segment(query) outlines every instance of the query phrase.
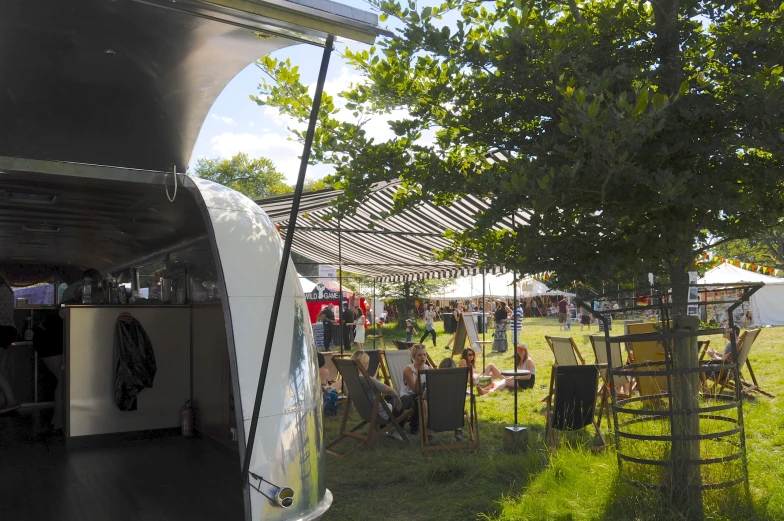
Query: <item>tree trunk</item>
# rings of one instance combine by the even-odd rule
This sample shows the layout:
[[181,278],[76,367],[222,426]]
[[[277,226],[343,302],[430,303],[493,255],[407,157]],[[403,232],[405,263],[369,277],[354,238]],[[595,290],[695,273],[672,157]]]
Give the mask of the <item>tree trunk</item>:
[[[699,376],[697,372],[681,374],[677,372],[699,367],[697,337],[677,338],[673,343],[673,367],[675,374],[672,379],[672,408],[674,415],[672,423],[672,433],[673,437],[671,457],[672,465],[672,497],[687,519],[703,519],[702,494],[697,487],[701,482],[700,466],[688,464],[689,459],[693,461],[700,458],[700,440],[690,438],[700,433],[699,413],[694,411],[699,405]],[[689,262],[675,262],[671,268],[672,294],[672,326],[675,332],[697,331],[701,323],[697,316],[687,316],[688,298],[688,270],[691,266]]]

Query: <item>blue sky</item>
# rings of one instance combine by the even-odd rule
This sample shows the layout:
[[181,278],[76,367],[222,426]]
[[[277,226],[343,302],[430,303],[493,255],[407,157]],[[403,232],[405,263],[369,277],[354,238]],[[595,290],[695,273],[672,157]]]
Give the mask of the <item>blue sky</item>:
[[[299,165],[298,157],[302,152],[302,145],[294,141],[288,140],[287,121],[273,109],[259,106],[248,97],[258,93],[258,85],[262,77],[260,70],[251,64],[232,80],[215,102],[203,125],[192,154],[189,170],[192,170],[198,157],[230,157],[238,152],[245,152],[254,157],[263,156],[272,160],[290,184],[295,181]],[[275,51],[271,56],[281,59],[289,58],[294,65],[299,65],[303,83],[314,89],[323,50],[319,47],[301,44]],[[337,52],[332,52],[325,90],[333,96],[359,79],[359,75],[343,61]],[[370,124],[369,133],[379,138],[385,137],[386,118]],[[308,177],[321,177],[329,172],[329,166],[318,165],[309,168]],[[336,44],[336,50],[343,51],[347,45],[354,49],[368,49],[366,45],[339,40]],[[368,11],[368,6],[363,1],[341,1],[341,3]]]

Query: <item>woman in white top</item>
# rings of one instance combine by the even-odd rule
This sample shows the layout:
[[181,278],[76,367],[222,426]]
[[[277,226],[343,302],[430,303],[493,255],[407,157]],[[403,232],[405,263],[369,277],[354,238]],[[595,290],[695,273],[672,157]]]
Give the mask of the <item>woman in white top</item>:
[[354,342],[358,345],[359,350],[364,351],[365,333],[365,317],[360,307],[356,306],[354,311],[355,321],[355,333]]
[[[411,349],[411,356],[413,363],[406,366],[403,371],[403,387],[401,395],[407,395],[415,398],[424,394],[426,383],[426,375],[418,374],[425,369],[431,369],[427,362],[427,352],[425,347],[420,344],[415,344]],[[415,411],[410,423],[410,430],[411,434],[415,434],[418,430],[419,426],[419,418],[416,408],[418,403],[415,399]],[[425,419],[427,418],[427,410],[425,406],[423,410]]]

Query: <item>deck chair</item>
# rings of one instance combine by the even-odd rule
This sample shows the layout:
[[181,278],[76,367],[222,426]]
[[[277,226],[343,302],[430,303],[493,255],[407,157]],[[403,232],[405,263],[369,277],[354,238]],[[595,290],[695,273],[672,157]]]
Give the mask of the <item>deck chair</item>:
[[600,406],[598,424],[601,425],[602,414],[605,408],[609,419],[609,398],[611,395],[610,385],[623,386],[624,390],[623,392],[616,391],[616,396],[622,399],[630,397],[631,382],[631,378],[627,376],[615,376],[611,385],[609,378],[609,367],[615,368],[625,366],[625,358],[623,355],[622,343],[618,342],[610,342],[612,361],[608,364],[605,336],[600,334],[589,336],[592,348],[594,352],[597,364],[603,384],[600,393],[602,397],[602,404],[604,408]]
[[[585,362],[577,346],[572,337],[553,337],[545,335],[545,339],[552,351],[555,359],[554,365],[563,366],[569,366],[584,365]],[[546,401],[552,394],[548,394],[542,401]]]
[[[395,351],[385,350],[383,355],[386,363],[386,368],[382,363],[382,373],[387,381],[387,385],[390,385],[389,381],[391,380],[391,386],[397,390],[402,389],[403,377],[403,371],[406,366],[412,363],[410,350],[399,350]],[[437,367],[428,352],[427,359],[427,364],[432,368]]]
[[554,430],[578,430],[592,424],[604,447],[606,442],[600,427],[595,419],[596,391],[599,380],[599,372],[596,366],[590,365],[554,365],[551,370],[550,389],[550,394],[547,399],[546,418],[546,434],[548,442],[551,446],[555,444],[555,437]]
[[[469,367],[456,368],[427,370],[427,390],[423,397],[418,399],[424,401],[427,405],[428,413],[426,422],[424,415],[424,407],[418,407],[420,418],[420,431],[422,448],[424,452],[448,449],[461,449],[466,448],[477,449],[479,445],[479,438],[477,414],[475,396],[470,381]],[[428,440],[427,431],[429,429],[435,432],[453,431],[464,428],[467,424],[469,442],[461,442],[439,445],[435,445]],[[468,410],[466,410],[466,400],[469,396]],[[467,388],[471,388],[470,394],[465,393]],[[421,428],[426,423],[428,428]]]
[[385,350],[383,356],[386,367],[386,375],[389,380],[391,380],[391,386],[398,391],[401,391],[403,387],[403,371],[406,366],[412,363],[411,360],[410,352],[403,350]]
[[393,342],[395,346],[398,350],[409,350],[414,344],[414,342],[406,342],[398,340],[393,340]]
[[558,337],[544,336],[554,355],[556,365],[563,366],[584,365],[585,361],[572,337]]
[[[738,370],[741,372],[740,377],[740,382],[742,386],[741,393],[745,395],[751,392],[757,392],[771,398],[775,398],[775,396],[760,388],[748,357],[752,346],[762,329],[752,329],[742,333],[737,344],[738,362]],[[734,390],[734,382],[728,370],[722,369],[717,377],[713,379],[714,383],[712,393],[714,395],[722,393],[725,388]],[[744,379],[742,371],[745,364],[751,378],[751,382]],[[716,391],[716,386],[720,386],[718,393]]]
[[[349,393],[340,428],[340,434],[336,439],[326,446],[326,452],[331,455],[342,458],[361,448],[366,447],[381,436],[396,430],[404,440],[408,438],[400,425],[413,414],[413,410],[408,410],[396,418],[393,414],[391,408],[380,392],[374,390],[374,400],[370,402],[360,382],[360,378],[370,378],[367,372],[353,360],[335,359],[334,361],[342,377],[344,383]],[[353,438],[362,442],[342,455],[330,449],[346,438]],[[353,427],[347,430],[347,422],[352,404],[354,405],[362,421]],[[367,434],[362,434],[355,432],[365,426],[369,426]],[[380,408],[385,412],[388,419],[383,419],[379,412]]]
[[[639,367],[640,369],[656,371],[665,371],[664,364],[660,364],[648,366],[647,362],[660,362],[665,361],[664,345],[659,340],[648,340],[646,341],[631,341],[630,344],[634,358],[635,364],[647,364]],[[655,396],[669,393],[669,389],[666,376],[640,376],[635,379],[637,379],[638,389],[641,396]],[[627,324],[629,334],[656,333],[660,323],[645,322],[641,323]]]

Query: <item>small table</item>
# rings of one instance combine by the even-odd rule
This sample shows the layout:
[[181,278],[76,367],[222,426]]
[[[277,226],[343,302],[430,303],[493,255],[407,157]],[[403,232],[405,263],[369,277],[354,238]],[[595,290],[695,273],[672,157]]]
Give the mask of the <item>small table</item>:
[[530,370],[517,370],[516,372],[513,370],[503,370],[505,371],[501,371],[501,374],[506,377],[506,376],[510,377],[521,376],[531,375],[532,374]]

